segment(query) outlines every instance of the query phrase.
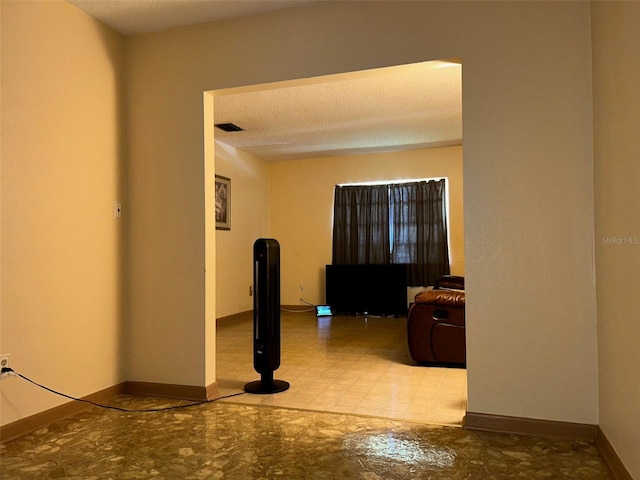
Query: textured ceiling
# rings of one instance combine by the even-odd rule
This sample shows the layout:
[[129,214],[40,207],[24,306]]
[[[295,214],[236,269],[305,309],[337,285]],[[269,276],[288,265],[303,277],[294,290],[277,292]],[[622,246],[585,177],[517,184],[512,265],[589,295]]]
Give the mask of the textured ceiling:
[[462,144],[462,124],[461,65],[457,63],[436,61],[374,70],[364,72],[319,78],[296,85],[289,82],[281,88],[273,85],[255,91],[218,95],[214,101],[215,123],[234,123],[245,130],[242,132],[224,132],[216,128],[216,141],[253,154],[266,160],[288,160],[316,157],[446,146]]
[[[261,86],[252,89],[230,90],[215,97],[215,123],[231,122],[243,128],[244,132],[226,133],[216,129],[216,141],[251,153],[266,160],[283,160],[455,145],[462,144],[462,122],[461,65],[455,62],[428,62],[363,72]],[[66,0],[78,8],[123,34],[128,35],[168,29],[228,18],[263,13],[325,0]]]

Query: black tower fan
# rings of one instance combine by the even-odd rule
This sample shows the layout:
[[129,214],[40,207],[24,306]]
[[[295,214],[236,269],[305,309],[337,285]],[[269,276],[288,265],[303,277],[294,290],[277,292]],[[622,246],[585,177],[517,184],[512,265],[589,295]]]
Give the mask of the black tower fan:
[[251,393],[264,394],[280,392],[289,389],[289,383],[281,380],[274,380],[273,373],[280,365],[280,250],[279,243],[274,239],[258,239],[254,244],[254,315],[253,338],[254,368],[261,376],[260,380],[245,384],[245,391]]

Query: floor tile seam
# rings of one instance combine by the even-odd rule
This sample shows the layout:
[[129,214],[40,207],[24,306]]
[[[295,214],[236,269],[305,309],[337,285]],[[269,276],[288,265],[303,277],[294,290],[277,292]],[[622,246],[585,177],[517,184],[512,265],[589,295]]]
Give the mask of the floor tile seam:
[[356,413],[350,413],[321,410],[309,408],[301,408],[275,405],[261,404],[246,404],[233,401],[224,400],[219,402],[222,403],[232,405],[249,406],[259,408],[265,408],[282,409],[300,412],[308,412],[317,414],[321,414],[345,416],[352,416],[362,418],[368,418],[389,421],[393,422],[408,423],[420,425],[442,427],[461,428],[461,425],[454,425],[439,423],[435,423],[418,420],[410,420],[396,417],[381,415],[375,415]]

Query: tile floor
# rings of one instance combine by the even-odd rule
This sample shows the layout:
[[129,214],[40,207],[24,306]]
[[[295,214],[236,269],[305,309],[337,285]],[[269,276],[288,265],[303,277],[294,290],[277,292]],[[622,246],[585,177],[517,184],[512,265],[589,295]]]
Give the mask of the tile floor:
[[[312,313],[283,313],[281,317],[281,365],[273,377],[290,382],[289,390],[277,394],[261,395],[249,394],[232,398],[229,403],[256,404],[348,414],[357,414],[447,425],[461,426],[467,403],[466,370],[455,368],[438,368],[417,366],[409,355],[406,337],[406,318],[388,318],[353,316],[317,317]],[[219,326],[217,332],[217,374],[221,395],[241,391],[246,383],[261,378],[253,368],[252,331],[252,314],[245,318]]]
[[[237,397],[190,406],[179,400],[122,395],[108,402],[111,406],[135,411],[119,411],[92,407],[0,446],[0,477],[4,480],[61,479],[101,480],[120,479],[188,480],[207,479],[257,480],[354,479],[364,480],[561,479],[608,480],[612,478],[593,442],[478,432],[428,422],[458,423],[464,409],[464,370],[443,370],[413,366],[403,348],[404,320],[338,317],[318,324],[312,315],[283,315],[282,366],[275,375],[292,383],[289,391],[271,395],[241,395]],[[252,369],[250,320],[219,328],[218,370],[223,393],[234,393],[259,376]],[[401,417],[409,421],[381,417]]]
[[[230,404],[214,402],[183,409],[149,413],[133,413],[99,409],[94,407],[0,446],[0,476],[3,480],[64,479],[99,480],[220,480],[307,480],[323,479],[394,480],[454,480],[563,479],[608,480],[612,478],[592,442],[472,432],[457,428],[362,416],[305,411],[265,406]],[[132,409],[160,408],[180,404],[168,399],[121,396],[110,402],[113,406]]]

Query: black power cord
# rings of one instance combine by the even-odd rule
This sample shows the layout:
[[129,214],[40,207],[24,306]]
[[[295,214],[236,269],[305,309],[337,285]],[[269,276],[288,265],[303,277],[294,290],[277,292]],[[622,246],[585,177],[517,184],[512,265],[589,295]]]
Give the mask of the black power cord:
[[288,309],[281,307],[280,308],[281,311],[289,313],[303,313],[308,312],[315,311],[316,307],[317,306],[313,304],[306,301],[302,298],[299,298],[300,302],[310,306],[313,308],[305,309],[299,309],[301,310],[295,309]]
[[43,389],[60,396],[76,401],[90,404],[97,407],[124,412],[133,413],[158,412],[187,408],[215,402],[221,400],[245,394],[245,392],[241,392],[220,397],[210,400],[206,400],[180,405],[151,409],[129,409],[97,403],[89,400],[78,398],[62,393],[40,384],[19,373],[8,367],[3,367],[0,373],[19,377]]

